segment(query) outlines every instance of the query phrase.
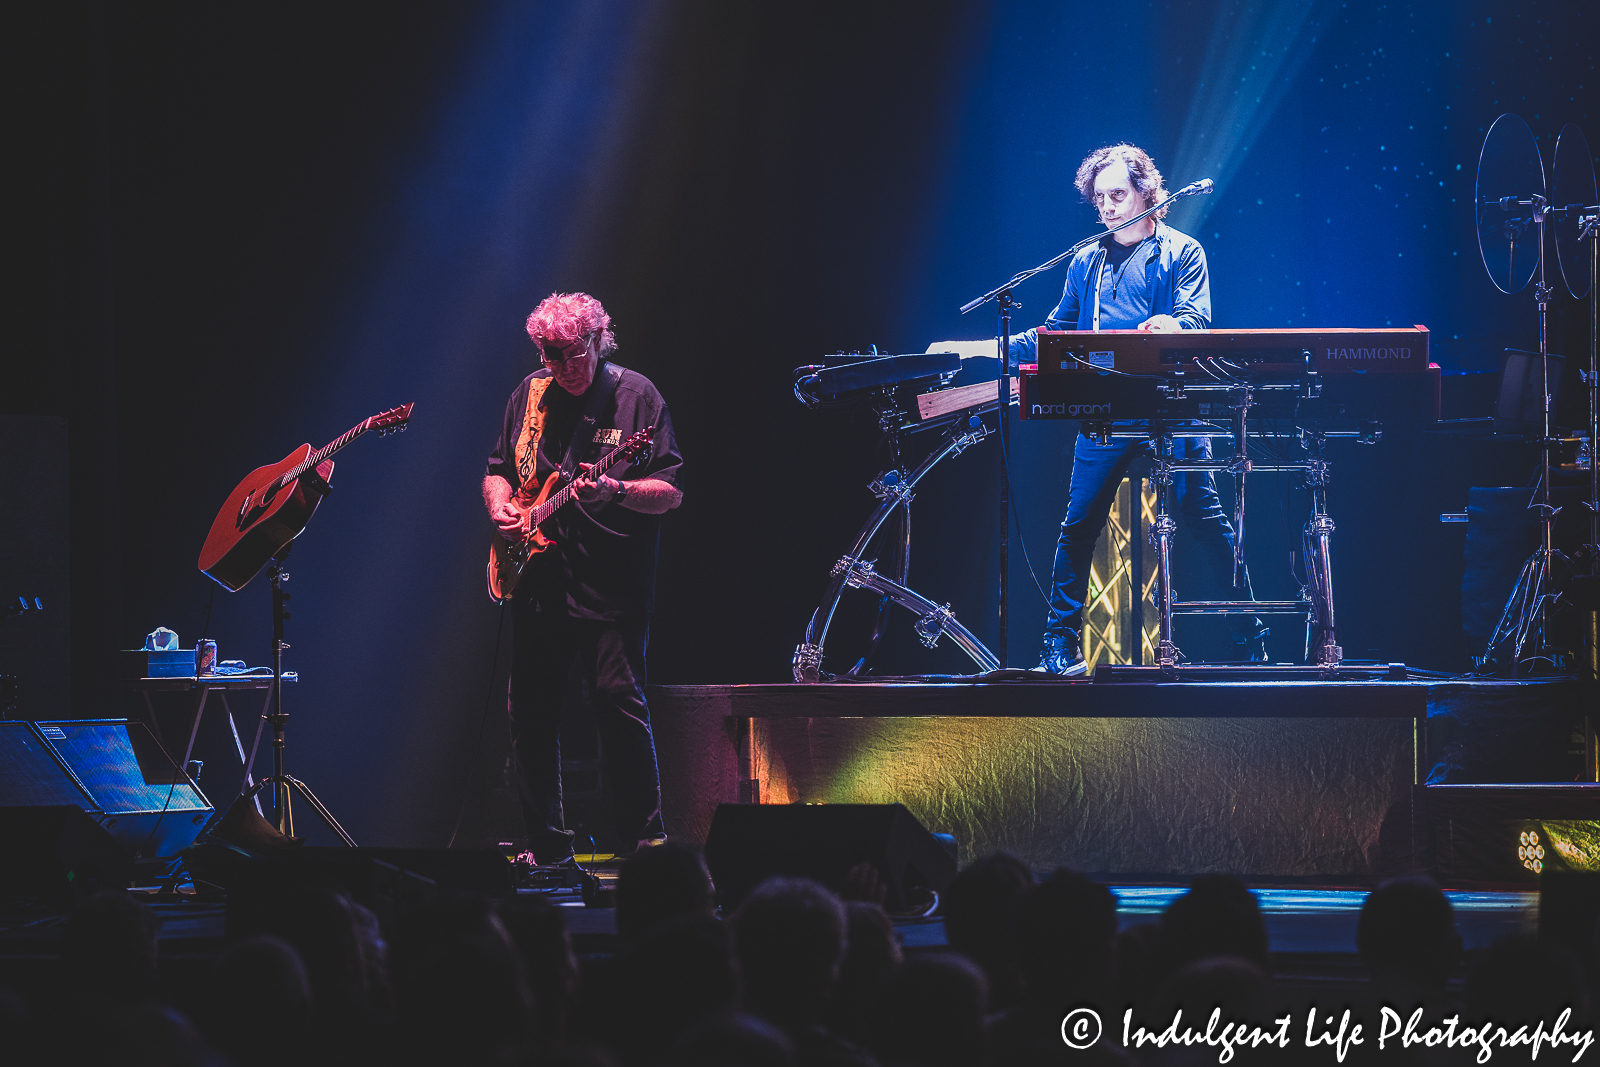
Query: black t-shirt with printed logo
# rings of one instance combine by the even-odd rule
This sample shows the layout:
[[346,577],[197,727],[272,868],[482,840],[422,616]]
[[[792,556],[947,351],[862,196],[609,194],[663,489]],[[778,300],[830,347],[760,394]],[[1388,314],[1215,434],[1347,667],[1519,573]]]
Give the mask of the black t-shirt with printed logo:
[[[545,527],[557,545],[529,561],[514,595],[537,611],[563,611],[575,618],[604,621],[623,621],[646,617],[652,611],[660,516],[641,514],[613,501],[586,505],[574,498]],[[614,396],[598,416],[593,440],[579,458],[592,464],[641,428],[652,428],[651,453],[638,467],[626,461],[611,468],[607,475],[625,481],[654,477],[676,485],[681,462],[668,409],[654,385],[641,374],[621,366]],[[536,477],[541,484],[559,468],[588,401],[551,382],[543,393],[545,420],[537,455]],[[550,376],[544,368],[527,377],[509,399],[499,440],[487,459],[486,474],[504,478],[516,492],[520,487],[514,452],[523,424],[531,381]],[[595,375],[597,385],[608,366],[602,362]]]

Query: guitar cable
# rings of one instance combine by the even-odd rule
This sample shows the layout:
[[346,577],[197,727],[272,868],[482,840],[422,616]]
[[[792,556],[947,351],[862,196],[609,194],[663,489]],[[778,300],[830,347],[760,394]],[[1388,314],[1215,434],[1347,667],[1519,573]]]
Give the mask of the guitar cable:
[[508,599],[501,606],[498,620],[492,660],[487,684],[484,704],[476,739],[471,750],[461,799],[453,829],[446,847],[453,849],[471,792],[476,767],[493,698],[495,677],[497,673],[499,653]]
[[[1050,605],[1050,599],[1043,589],[1032,564],[1028,553],[1014,493],[1007,492],[1009,510],[1017,533],[1017,542],[1033,583],[1047,609]],[[1008,487],[1012,484],[1009,466],[1009,452],[1005,445],[1005,438],[1002,436],[1001,445],[1003,472]]]

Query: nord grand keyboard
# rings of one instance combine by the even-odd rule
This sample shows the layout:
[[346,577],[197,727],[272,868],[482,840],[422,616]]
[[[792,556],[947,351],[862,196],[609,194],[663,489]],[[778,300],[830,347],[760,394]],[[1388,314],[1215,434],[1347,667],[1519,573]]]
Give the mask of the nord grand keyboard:
[[1429,330],[1421,326],[1404,329],[1312,329],[1150,332],[1138,331],[1038,331],[1038,364],[1021,368],[1021,419],[1073,419],[1108,422],[1214,418],[1228,410],[1223,394],[1249,386],[1259,418],[1290,418],[1299,423],[1436,421],[1439,413],[1439,368],[1429,361]]

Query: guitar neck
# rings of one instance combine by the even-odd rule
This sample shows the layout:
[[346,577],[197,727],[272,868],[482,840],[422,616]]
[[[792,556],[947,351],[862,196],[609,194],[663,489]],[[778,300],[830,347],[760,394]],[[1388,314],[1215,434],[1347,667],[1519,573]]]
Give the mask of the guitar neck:
[[[538,507],[530,517],[530,526],[536,527],[571,499],[574,494],[574,482],[569,482]],[[591,467],[590,477],[598,478],[621,460],[625,447],[620,445],[611,450]]]
[[287,486],[310,470],[318,466],[366,432],[371,419],[363,421],[320,449],[310,454],[306,459],[279,478],[280,486]]

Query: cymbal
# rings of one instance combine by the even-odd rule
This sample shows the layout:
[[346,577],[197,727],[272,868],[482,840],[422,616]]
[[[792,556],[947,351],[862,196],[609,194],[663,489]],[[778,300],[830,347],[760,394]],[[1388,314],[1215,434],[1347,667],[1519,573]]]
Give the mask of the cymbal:
[[1504,293],[1513,294],[1526,287],[1539,265],[1541,251],[1536,214],[1542,208],[1546,192],[1543,163],[1532,130],[1519,116],[1507,113],[1498,117],[1487,133],[1480,156],[1475,193],[1475,216],[1481,254],[1491,281]]
[[1568,290],[1576,300],[1588,296],[1592,282],[1592,259],[1589,251],[1579,236],[1580,208],[1588,208],[1591,214],[1597,202],[1596,178],[1590,149],[1580,128],[1570,122],[1561,131],[1553,158],[1551,180],[1552,223],[1560,268]]

